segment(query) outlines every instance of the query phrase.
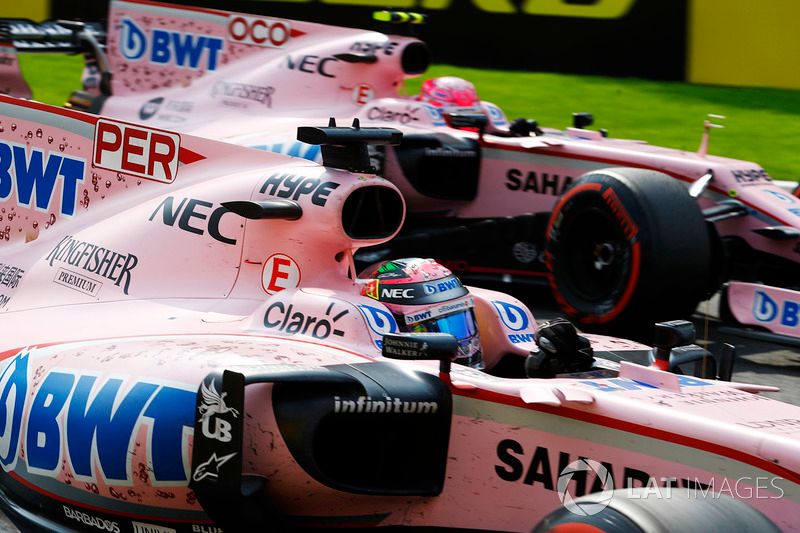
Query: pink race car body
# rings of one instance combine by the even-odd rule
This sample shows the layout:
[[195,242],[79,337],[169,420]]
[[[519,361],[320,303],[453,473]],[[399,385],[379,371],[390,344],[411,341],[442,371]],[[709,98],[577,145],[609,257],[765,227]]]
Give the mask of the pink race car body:
[[[22,529],[197,532],[293,526],[409,526],[527,531],[559,505],[558,473],[581,456],[603,463],[617,488],[646,485],[657,492],[704,490],[743,499],[783,530],[797,529],[800,505],[800,408],[753,394],[766,388],[682,376],[624,362],[616,371],[557,379],[502,378],[455,364],[449,372],[431,361],[393,361],[382,356],[417,337],[390,337],[399,328],[385,306],[361,294],[352,259],[355,249],[389,240],[401,227],[405,205],[396,187],[387,180],[188,135],[0,96],[0,190],[4,231],[0,254],[0,328],[0,506]],[[534,316],[518,300],[502,293],[472,288],[487,371],[507,357],[523,357],[536,349]],[[593,336],[594,355],[619,359],[647,348],[628,340]],[[588,473],[574,482],[578,494],[597,483]]]
[[[795,283],[800,271],[800,201],[755,163],[706,155],[707,138],[697,154],[664,148],[637,141],[608,138],[600,132],[577,127],[561,131],[532,126],[512,127],[499,107],[486,101],[467,109],[439,107],[400,94],[403,79],[424,73],[429,61],[426,46],[416,38],[215,10],[139,1],[111,1],[105,55],[90,61],[84,74],[85,91],[73,95],[71,105],[96,113],[320,162],[320,148],[295,140],[296,127],[327,124],[328,118],[394,127],[405,132],[403,144],[371,153],[379,171],[397,186],[407,202],[410,214],[401,240],[365,256],[369,259],[409,251],[437,256],[462,276],[481,281],[527,282],[548,277],[561,308],[585,326],[641,317],[647,320],[685,314],[719,285],[723,262],[727,263],[723,277],[791,289],[791,302],[800,302]],[[582,256],[570,259],[589,265],[582,275],[597,275],[599,282],[587,288],[562,263],[550,248],[560,228],[553,226],[565,204],[558,201],[571,185],[611,167],[622,170],[622,181],[633,168],[669,176],[685,186],[696,185],[694,208],[676,197],[676,191],[648,193],[656,204],[669,203],[671,213],[701,209],[712,230],[697,222],[679,226],[680,215],[642,227],[631,206],[606,201],[618,227],[634,227],[627,240],[595,234]],[[797,313],[783,321],[780,332],[797,335]],[[658,226],[675,226],[674,235],[647,239]],[[659,285],[672,303],[655,308],[649,303],[663,296],[653,286]],[[481,232],[481,222],[507,220],[503,227]],[[696,246],[675,251],[680,240],[696,242]],[[736,312],[742,322],[769,324]],[[95,44],[95,29],[83,33]],[[635,251],[637,238],[645,244]]]

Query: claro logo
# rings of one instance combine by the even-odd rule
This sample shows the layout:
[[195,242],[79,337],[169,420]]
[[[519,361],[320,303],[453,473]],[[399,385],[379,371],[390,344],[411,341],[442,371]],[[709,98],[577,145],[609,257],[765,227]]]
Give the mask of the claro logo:
[[[608,19],[620,18],[628,13],[637,0],[526,0],[522,2],[511,0],[472,0],[472,5],[477,9],[488,13],[511,14],[525,14],[532,15]],[[419,8],[433,10],[446,10],[455,4],[454,0],[419,0],[405,3],[404,7],[408,9]],[[371,6],[382,8],[386,6],[385,0],[336,0],[336,4],[344,5]],[[281,2],[332,3],[332,0],[272,0]]]

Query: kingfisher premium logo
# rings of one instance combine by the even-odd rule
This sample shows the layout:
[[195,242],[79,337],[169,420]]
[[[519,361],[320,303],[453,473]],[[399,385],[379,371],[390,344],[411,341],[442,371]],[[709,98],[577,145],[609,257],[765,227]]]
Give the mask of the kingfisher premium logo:
[[[55,261],[69,265],[110,280],[117,286],[122,288],[124,293],[128,295],[131,279],[131,273],[138,263],[138,257],[132,254],[124,254],[87,242],[78,240],[71,236],[66,236],[56,245],[46,258],[52,268]],[[91,284],[99,282],[85,278],[71,271],[60,270],[56,275],[56,282],[95,296],[100,287]]]

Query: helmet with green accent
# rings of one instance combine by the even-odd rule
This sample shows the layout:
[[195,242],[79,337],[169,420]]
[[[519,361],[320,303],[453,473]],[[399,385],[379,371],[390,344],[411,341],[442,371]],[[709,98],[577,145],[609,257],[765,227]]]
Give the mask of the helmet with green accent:
[[395,317],[401,330],[407,332],[438,332],[453,334],[459,342],[459,350],[455,362],[475,368],[483,368],[480,340],[474,310],[474,300],[467,289],[450,270],[431,259],[406,258],[381,262],[367,268],[362,274],[362,294],[381,302]]

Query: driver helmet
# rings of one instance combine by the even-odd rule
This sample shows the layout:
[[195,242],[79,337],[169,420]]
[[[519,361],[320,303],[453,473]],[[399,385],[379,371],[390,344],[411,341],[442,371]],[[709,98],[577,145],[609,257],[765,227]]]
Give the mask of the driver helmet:
[[454,362],[479,369],[484,368],[480,340],[474,310],[474,299],[456,276],[448,269],[431,259],[409,258],[381,262],[367,268],[360,277],[365,278],[361,293],[380,302],[394,315],[401,332],[436,332],[452,334],[458,340],[459,348]]
[[469,107],[477,105],[479,101],[474,85],[468,81],[458,77],[447,76],[425,80],[422,85],[420,93],[417,97],[417,99],[438,107]]

